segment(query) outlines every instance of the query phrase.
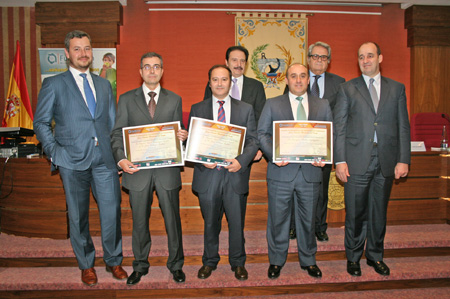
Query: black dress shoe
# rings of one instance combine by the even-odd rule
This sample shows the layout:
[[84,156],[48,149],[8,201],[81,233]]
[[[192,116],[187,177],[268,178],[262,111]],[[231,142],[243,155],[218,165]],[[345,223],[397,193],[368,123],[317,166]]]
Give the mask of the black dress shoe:
[[355,276],[361,276],[361,272],[360,263],[358,262],[353,262],[347,261],[347,271],[350,275]]
[[389,276],[390,274],[390,270],[388,266],[382,261],[372,261],[368,259],[367,260],[367,265],[368,265],[374,268],[377,273],[384,276]]
[[309,266],[301,266],[301,269],[306,270],[311,277],[318,278],[322,277],[322,273],[318,266],[316,265],[313,265]]
[[247,280],[248,278],[248,273],[244,266],[235,266],[237,267],[232,267],[231,270],[236,273],[235,274],[236,279],[241,280]]
[[316,232],[315,234],[317,239],[317,241],[322,242],[326,242],[330,239],[329,238],[326,232],[324,231],[320,232]]
[[289,237],[291,240],[296,239],[296,229],[294,228],[292,229],[290,229],[289,236]]
[[211,275],[212,271],[216,270],[217,267],[215,266],[210,266],[204,265],[199,269],[198,274],[198,278],[201,279],[205,279],[209,277]]
[[134,285],[140,282],[142,276],[144,276],[149,272],[143,273],[144,272],[133,271],[131,275],[128,277],[127,281],[127,285]]
[[180,283],[185,282],[186,276],[185,278],[185,273],[180,269],[181,270],[176,270],[172,272],[171,272],[173,276],[173,280],[178,283]]
[[268,277],[271,279],[275,279],[279,277],[281,272],[282,266],[270,265],[270,266],[268,270]]

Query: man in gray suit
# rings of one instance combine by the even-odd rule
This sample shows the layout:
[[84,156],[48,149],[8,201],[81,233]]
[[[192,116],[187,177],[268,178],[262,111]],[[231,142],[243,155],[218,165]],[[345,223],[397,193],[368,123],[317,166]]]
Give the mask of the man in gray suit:
[[250,165],[258,149],[258,143],[256,133],[256,127],[253,109],[249,104],[237,100],[229,96],[229,91],[231,79],[231,71],[226,65],[214,65],[209,72],[209,80],[212,93],[211,98],[198,103],[191,107],[190,117],[198,117],[211,120],[222,121],[229,124],[247,127],[243,152],[235,158],[227,160],[230,164],[224,167],[217,167],[217,163],[211,164],[195,164],[192,186],[193,191],[198,195],[201,210],[204,221],[204,251],[202,259],[203,265],[198,272],[198,278],[203,279],[208,278],[213,270],[215,270],[220,259],[219,252],[219,238],[222,216],[224,211],[228,221],[229,235],[229,262],[237,280],[245,280],[249,277],[245,267],[246,258],[244,232],[245,216],[247,199],[246,195],[249,190]]
[[[127,273],[121,268],[122,256],[122,241],[120,215],[120,203],[121,199],[119,177],[110,146],[110,132],[113,127],[115,115],[115,104],[110,83],[106,80],[90,73],[89,68],[92,62],[91,39],[87,33],[76,30],[67,34],[65,40],[65,53],[69,63],[69,70],[59,75],[45,79],[40,91],[34,121],[34,130],[47,156],[52,162],[52,168],[57,167],[63,182],[68,210],[71,243],[77,259],[79,267],[82,271],[82,282],[90,286],[97,284],[97,276],[94,268],[95,250],[89,231],[89,205],[91,188],[100,212],[102,240],[106,270],[112,273],[113,277],[120,280],[127,278]],[[55,123],[54,132],[52,130],[52,119]]]
[[342,85],[339,90],[336,105],[334,109],[336,175],[345,185],[345,203],[346,209],[345,232],[345,244],[347,260],[347,272],[353,276],[361,276],[361,271],[359,262],[366,242],[365,253],[368,265],[374,268],[376,272],[382,275],[389,275],[390,271],[387,265],[383,262],[384,242],[386,227],[387,207],[394,178],[398,179],[407,175],[410,161],[410,129],[404,85],[380,75],[380,64],[383,59],[379,46],[372,42],[366,42],[360,46],[357,54],[362,75]]
[[112,147],[115,160],[123,171],[122,186],[129,190],[129,196],[133,219],[132,246],[135,259],[133,263],[133,272],[127,280],[127,285],[133,285],[138,283],[142,277],[148,273],[149,266],[148,257],[151,245],[151,238],[149,228],[149,220],[153,198],[153,192],[156,190],[168,237],[168,244],[169,256],[166,264],[173,276],[175,282],[185,282],[185,275],[182,269],[184,262],[181,222],[179,208],[179,193],[181,186],[180,167],[169,167],[149,169],[139,169],[126,158],[124,151],[122,128],[130,126],[134,126],[179,121],[183,129],[179,130],[177,137],[183,141],[187,138],[187,132],[184,128],[182,120],[182,98],[174,93],[161,87],[159,82],[164,72],[162,58],[158,53],[150,52],[141,56],[140,73],[143,80],[143,85],[120,96],[116,121],[112,134]]
[[[330,104],[332,110],[336,101],[336,97],[340,84],[344,83],[345,79],[335,74],[327,72],[326,71],[331,60],[331,47],[326,43],[319,41],[310,45],[308,49],[308,56],[307,60],[309,68],[310,84],[309,82],[307,91],[317,97],[327,99]],[[323,242],[327,242],[329,238],[326,232],[327,228],[327,214],[328,196],[329,182],[332,166],[331,164],[327,164],[322,168],[323,174],[322,187],[320,190],[316,213],[315,228],[315,234],[318,241]],[[291,238],[295,238],[295,228],[293,223],[291,223]],[[288,86],[286,86],[285,93],[288,93]]]
[[306,91],[309,83],[309,76],[307,68],[303,64],[296,63],[289,66],[287,70],[286,82],[289,88],[289,93],[268,100],[262,112],[258,127],[258,137],[261,148],[269,160],[267,171],[268,197],[269,204],[268,209],[267,236],[270,266],[268,270],[268,277],[272,279],[279,277],[280,272],[286,261],[289,244],[289,232],[292,206],[295,210],[295,221],[298,251],[301,269],[306,270],[310,276],[318,278],[322,276],[321,270],[317,267],[315,256],[317,249],[317,245],[314,233],[315,212],[322,179],[323,162],[316,162],[309,164],[289,163],[285,161],[273,164],[273,122],[281,120],[303,120],[332,121],[332,115],[328,101],[313,96]]

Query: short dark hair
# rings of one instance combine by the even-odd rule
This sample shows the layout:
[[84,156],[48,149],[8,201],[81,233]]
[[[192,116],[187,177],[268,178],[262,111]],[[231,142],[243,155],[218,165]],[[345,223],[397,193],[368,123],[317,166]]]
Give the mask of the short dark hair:
[[144,54],[143,54],[140,61],[140,67],[143,68],[143,61],[145,58],[149,58],[156,57],[160,59],[161,68],[163,68],[163,60],[161,55],[154,52],[148,52]]
[[66,50],[69,51],[70,47],[70,40],[74,38],[80,38],[87,37],[90,43],[91,43],[91,39],[88,33],[85,32],[80,30],[74,30],[66,34],[64,43],[65,45]]
[[380,46],[376,43],[372,41],[367,41],[369,42],[364,42],[363,44],[362,43],[358,49],[358,55],[359,53],[359,49],[360,49],[362,45],[368,44],[374,44],[377,50],[377,54],[378,56],[381,55],[381,50]]
[[218,68],[223,68],[227,70],[229,74],[229,79],[231,80],[232,75],[231,71],[226,65],[222,64],[217,64],[210,68],[210,70],[208,72],[208,82],[210,82],[211,78],[212,71]]
[[242,51],[245,55],[245,60],[248,61],[249,52],[248,51],[245,47],[241,46],[232,46],[228,48],[226,52],[226,61],[228,61],[229,57],[231,52],[237,50]]

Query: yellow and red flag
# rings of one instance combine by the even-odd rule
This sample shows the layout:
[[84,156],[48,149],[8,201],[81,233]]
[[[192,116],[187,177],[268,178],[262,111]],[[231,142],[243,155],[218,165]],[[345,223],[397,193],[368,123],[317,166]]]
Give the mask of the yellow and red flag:
[[20,54],[20,45],[18,40],[16,48],[17,47],[14,61],[11,72],[9,88],[8,89],[7,99],[5,102],[5,109],[2,123],[2,127],[19,127],[33,129],[33,114],[28,93],[24,71]]

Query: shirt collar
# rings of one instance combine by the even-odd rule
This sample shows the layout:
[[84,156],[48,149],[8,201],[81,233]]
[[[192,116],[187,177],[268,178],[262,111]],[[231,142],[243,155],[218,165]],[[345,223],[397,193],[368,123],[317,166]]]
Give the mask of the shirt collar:
[[381,77],[381,73],[379,72],[378,74],[373,77],[370,77],[366,75],[362,74],[363,78],[367,85],[369,85],[370,82],[369,82],[371,78],[373,78],[375,82],[375,84],[380,84]]

